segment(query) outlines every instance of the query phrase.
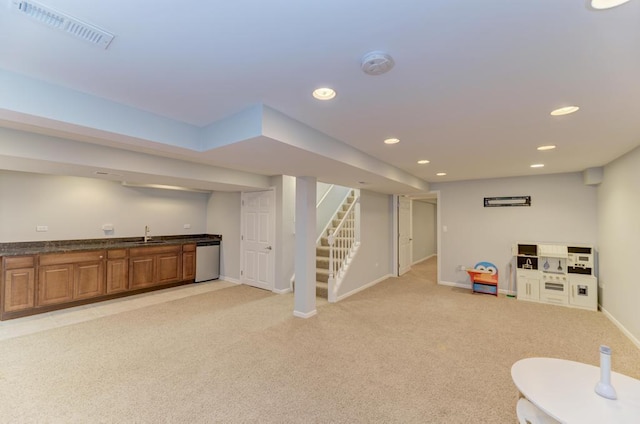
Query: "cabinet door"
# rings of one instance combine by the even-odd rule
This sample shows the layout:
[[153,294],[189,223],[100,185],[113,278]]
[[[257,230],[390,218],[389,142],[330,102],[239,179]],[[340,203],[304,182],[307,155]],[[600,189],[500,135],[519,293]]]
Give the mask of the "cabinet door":
[[596,311],[597,309],[597,300],[598,296],[597,291],[597,281],[596,277],[570,276],[570,286],[569,303],[574,306]]
[[35,268],[27,268],[23,269],[18,269],[8,270],[5,272],[4,287],[4,312],[16,311],[26,309],[33,308],[35,304],[35,298],[34,294],[35,288]]
[[191,251],[189,252],[183,252],[182,257],[182,267],[183,271],[182,276],[182,280],[195,280],[196,262],[196,258],[195,251]]
[[103,295],[105,291],[104,276],[104,270],[103,261],[94,261],[75,264],[74,267],[74,299],[84,299]]
[[539,280],[537,279],[531,278],[525,275],[517,275],[517,298],[521,300],[539,300]]
[[529,290],[527,286],[526,279],[519,276],[517,278],[517,298],[520,299],[526,299],[528,296]]
[[68,302],[73,300],[74,278],[74,268],[72,264],[63,264],[57,265],[41,266],[39,272],[37,306],[41,306]]
[[128,289],[128,259],[114,259],[107,261],[106,282],[106,290],[107,294],[115,293],[125,291]]
[[135,289],[152,286],[154,283],[155,256],[150,257],[142,257],[130,258],[129,271],[129,289]]
[[167,284],[173,282],[181,281],[181,255],[177,253],[167,253],[165,254],[161,254],[157,256],[157,273],[156,284]]

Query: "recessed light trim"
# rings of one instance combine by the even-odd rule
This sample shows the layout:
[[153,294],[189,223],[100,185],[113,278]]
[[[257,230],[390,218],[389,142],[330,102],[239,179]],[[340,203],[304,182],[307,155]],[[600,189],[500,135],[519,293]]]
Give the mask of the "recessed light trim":
[[621,5],[629,1],[630,0],[591,0],[591,7],[594,9],[599,10],[603,10],[613,8]]
[[384,140],[384,143],[390,145],[399,143],[401,141],[397,138],[388,138]]
[[437,175],[435,176],[445,176],[448,174],[445,172],[440,172],[435,174]]
[[540,168],[544,167],[544,164],[538,163],[540,164],[533,164],[529,166],[532,168]]
[[570,106],[563,107],[553,110],[550,114],[550,115],[555,116],[561,116],[570,114],[575,112],[581,109],[577,106],[573,105]]
[[418,160],[417,163],[423,165],[421,164],[426,164],[430,163],[430,161],[425,159],[421,160]]
[[319,100],[330,100],[336,97],[336,93],[333,89],[326,87],[322,87],[314,90],[312,94],[314,98],[318,99]]
[[556,146],[554,145],[544,145],[537,147],[537,150],[542,151],[552,150],[556,148]]

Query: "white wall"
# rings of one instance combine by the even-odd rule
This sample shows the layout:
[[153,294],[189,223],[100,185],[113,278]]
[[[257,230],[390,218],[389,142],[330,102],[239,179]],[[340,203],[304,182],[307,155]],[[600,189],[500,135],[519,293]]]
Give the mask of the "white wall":
[[348,269],[344,280],[337,294],[338,298],[363,287],[382,278],[392,276],[393,251],[392,246],[392,196],[361,190],[361,203],[360,207],[361,221],[361,245],[355,258]]
[[437,253],[437,244],[436,231],[437,227],[436,204],[415,200],[412,203],[412,236],[413,240],[412,245],[413,249],[412,254],[412,262],[417,263]]
[[[500,274],[500,289],[508,289],[508,265],[512,260],[511,245],[519,241],[560,242],[596,244],[597,238],[596,188],[584,185],[581,173],[571,173],[537,176],[480,180],[432,184],[432,190],[440,190],[441,248],[439,252],[441,268],[441,282],[470,286],[467,273],[456,269],[460,264],[469,267],[480,261],[490,261],[498,266]],[[483,207],[483,197],[532,195],[532,207]]]
[[222,235],[220,273],[221,277],[225,277],[234,281],[239,282],[240,276],[240,251],[241,221],[241,192],[213,192],[210,197],[206,209],[207,222],[206,227],[206,232],[210,234],[218,234]]
[[638,242],[640,238],[640,147],[605,166],[603,181],[598,188],[599,244],[600,249],[599,264],[600,301],[603,310],[614,318],[640,346],[640,316],[638,312],[640,293],[640,284],[638,280]]
[[[122,237],[143,237],[145,225],[150,225],[152,235],[203,234],[206,230],[206,205],[209,194],[191,192],[125,187],[116,182],[88,178],[48,175],[0,170],[0,242],[59,240]],[[113,224],[115,230],[110,234],[102,230],[102,224]],[[36,226],[48,226],[48,232],[36,232]],[[191,229],[183,229],[184,224],[191,224]]]

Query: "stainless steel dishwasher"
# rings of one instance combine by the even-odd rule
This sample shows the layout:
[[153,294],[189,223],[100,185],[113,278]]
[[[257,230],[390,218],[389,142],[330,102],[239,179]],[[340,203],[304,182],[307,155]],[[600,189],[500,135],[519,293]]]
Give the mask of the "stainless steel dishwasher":
[[220,240],[203,240],[196,243],[196,273],[195,282],[200,282],[218,279],[220,271]]

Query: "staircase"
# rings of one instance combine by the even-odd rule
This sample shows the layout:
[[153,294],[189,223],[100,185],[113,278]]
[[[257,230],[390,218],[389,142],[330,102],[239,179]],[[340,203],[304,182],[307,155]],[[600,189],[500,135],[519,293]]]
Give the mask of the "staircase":
[[[329,236],[334,233],[336,229],[344,219],[356,198],[353,189],[345,200],[340,209],[333,218],[330,225],[320,239],[316,248],[316,296],[326,299],[328,299],[330,270],[330,253],[331,249],[329,240]],[[334,259],[336,256],[343,257],[347,255],[349,248],[341,247],[336,246],[347,246],[347,239],[343,237],[335,237],[334,246]],[[354,219],[352,214],[343,225],[354,226]]]

